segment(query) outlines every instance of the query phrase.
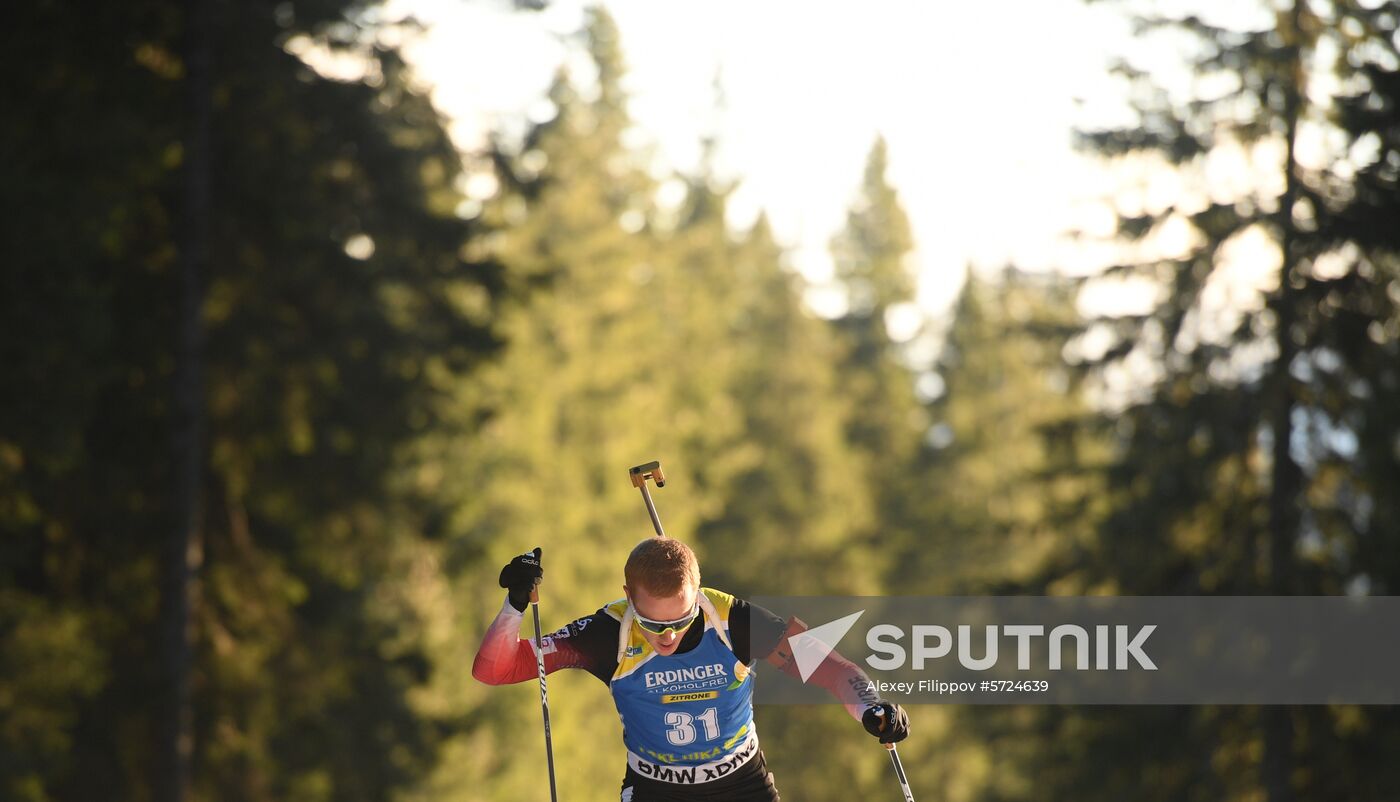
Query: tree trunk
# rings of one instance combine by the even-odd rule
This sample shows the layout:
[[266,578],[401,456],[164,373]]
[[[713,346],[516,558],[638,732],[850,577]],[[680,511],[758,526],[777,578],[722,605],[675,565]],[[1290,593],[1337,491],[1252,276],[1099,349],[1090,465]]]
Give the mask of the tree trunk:
[[[1300,525],[1301,470],[1291,451],[1294,429],[1292,417],[1297,393],[1291,368],[1300,348],[1294,329],[1297,322],[1298,286],[1297,230],[1292,211],[1298,197],[1298,172],[1295,149],[1304,88],[1302,5],[1296,1],[1285,16],[1280,15],[1281,28],[1289,48],[1292,74],[1284,83],[1285,163],[1285,186],[1278,213],[1278,220],[1282,265],[1275,309],[1277,357],[1269,389],[1272,394],[1269,414],[1273,440],[1268,504],[1269,570],[1267,593],[1275,595],[1294,595],[1294,557]],[[1267,802],[1292,802],[1294,796],[1291,784],[1294,732],[1291,709],[1273,705],[1262,710],[1264,752],[1261,770]]]
[[193,725],[191,672],[193,648],[192,606],[202,548],[200,532],[204,416],[202,366],[204,335],[201,318],[204,273],[209,255],[211,89],[210,0],[186,0],[185,65],[184,209],[179,218],[178,304],[172,430],[172,527],[161,556],[160,659],[160,703],[157,710],[154,790],[156,802],[184,802],[190,786]]

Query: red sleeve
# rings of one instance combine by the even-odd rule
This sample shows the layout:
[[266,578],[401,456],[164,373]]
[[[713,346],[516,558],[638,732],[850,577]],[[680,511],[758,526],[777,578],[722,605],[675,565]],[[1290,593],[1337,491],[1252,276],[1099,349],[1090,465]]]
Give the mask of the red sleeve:
[[[472,674],[475,679],[489,685],[511,684],[536,679],[538,672],[533,639],[520,638],[523,615],[507,602],[487,629],[473,663]],[[616,664],[615,654],[605,655],[605,647],[609,640],[605,637],[581,637],[601,612],[575,621],[563,628],[542,638],[546,674],[568,668],[582,668],[598,675],[607,659]],[[610,641],[615,651],[616,640],[614,636]],[[602,633],[588,632],[590,636]]]
[[[811,675],[807,682],[824,688],[843,704],[852,717],[860,721],[867,707],[879,701],[870,679],[858,665],[833,650]],[[800,619],[794,617],[789,622],[778,644],[766,658],[769,663],[777,667],[780,671],[800,680],[801,676],[787,639],[809,629]]]

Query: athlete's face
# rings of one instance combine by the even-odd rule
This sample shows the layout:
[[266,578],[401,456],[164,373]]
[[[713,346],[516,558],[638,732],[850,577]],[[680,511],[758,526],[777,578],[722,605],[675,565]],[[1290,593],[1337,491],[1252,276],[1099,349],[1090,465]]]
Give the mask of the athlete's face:
[[[683,618],[691,614],[695,609],[697,594],[697,588],[686,585],[678,595],[667,597],[654,596],[641,587],[632,588],[624,584],[624,590],[630,599],[636,614],[655,621],[670,621]],[[659,654],[665,656],[675,652],[686,630],[671,631],[658,635],[638,627],[652,648]]]

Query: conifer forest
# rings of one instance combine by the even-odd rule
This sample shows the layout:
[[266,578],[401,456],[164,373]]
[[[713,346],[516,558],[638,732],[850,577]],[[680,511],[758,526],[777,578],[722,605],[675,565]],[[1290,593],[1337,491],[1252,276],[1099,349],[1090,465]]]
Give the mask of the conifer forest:
[[[402,47],[413,28],[375,0],[36,0],[9,5],[4,67],[0,310],[0,799],[22,802],[459,802],[549,799],[537,682],[489,687],[472,679],[472,659],[504,597],[496,575],[514,555],[542,546],[541,611],[546,633],[621,596],[623,560],[652,529],[626,469],[660,458],[669,484],[655,493],[668,532],[696,549],[706,584],[743,596],[1308,596],[1400,594],[1400,8],[1382,0],[1241,0],[1261,25],[1233,28],[1165,3],[1088,0],[1122,14],[1140,35],[1178,41],[1175,82],[1123,55],[1111,71],[1133,113],[1118,125],[1080,127],[1073,143],[1083,158],[1168,175],[1181,190],[1114,208],[1110,263],[1096,273],[969,264],[951,305],[896,333],[887,322],[917,301],[916,232],[889,163],[901,157],[891,140],[873,137],[828,249],[836,308],[812,306],[813,283],[765,213],[736,225],[730,202],[745,178],[715,167],[713,139],[695,166],[661,171],[633,134],[627,41],[605,4],[587,9],[538,112],[474,150],[461,148]],[[918,798],[946,802],[1345,802],[1400,799],[1400,710],[1387,706],[1116,705],[915,705],[900,753]],[[888,759],[838,705],[756,706],[764,751],[785,800],[899,799]],[[582,670],[549,677],[554,762],[566,802],[615,800],[626,759],[609,690]],[[1223,308],[1212,299],[1242,257],[1264,276],[1256,297]],[[1151,290],[1129,314],[1081,303],[1085,290],[1115,282]],[[326,74],[288,44],[306,41],[361,65],[354,78]],[[1249,158],[1251,181],[1221,187],[1213,170],[1226,158]],[[453,0],[503,5],[525,20],[549,3]]]

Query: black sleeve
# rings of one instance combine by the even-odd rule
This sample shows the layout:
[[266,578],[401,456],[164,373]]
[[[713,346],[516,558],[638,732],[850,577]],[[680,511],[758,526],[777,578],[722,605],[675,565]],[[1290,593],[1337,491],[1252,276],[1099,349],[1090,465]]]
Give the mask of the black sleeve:
[[577,619],[547,637],[559,651],[563,664],[572,667],[583,668],[606,684],[610,682],[617,666],[617,649],[620,623],[601,608],[593,614]]
[[752,666],[756,659],[766,658],[779,643],[787,625],[785,620],[765,608],[736,598],[730,610],[729,621],[729,632],[736,656],[747,666]]

